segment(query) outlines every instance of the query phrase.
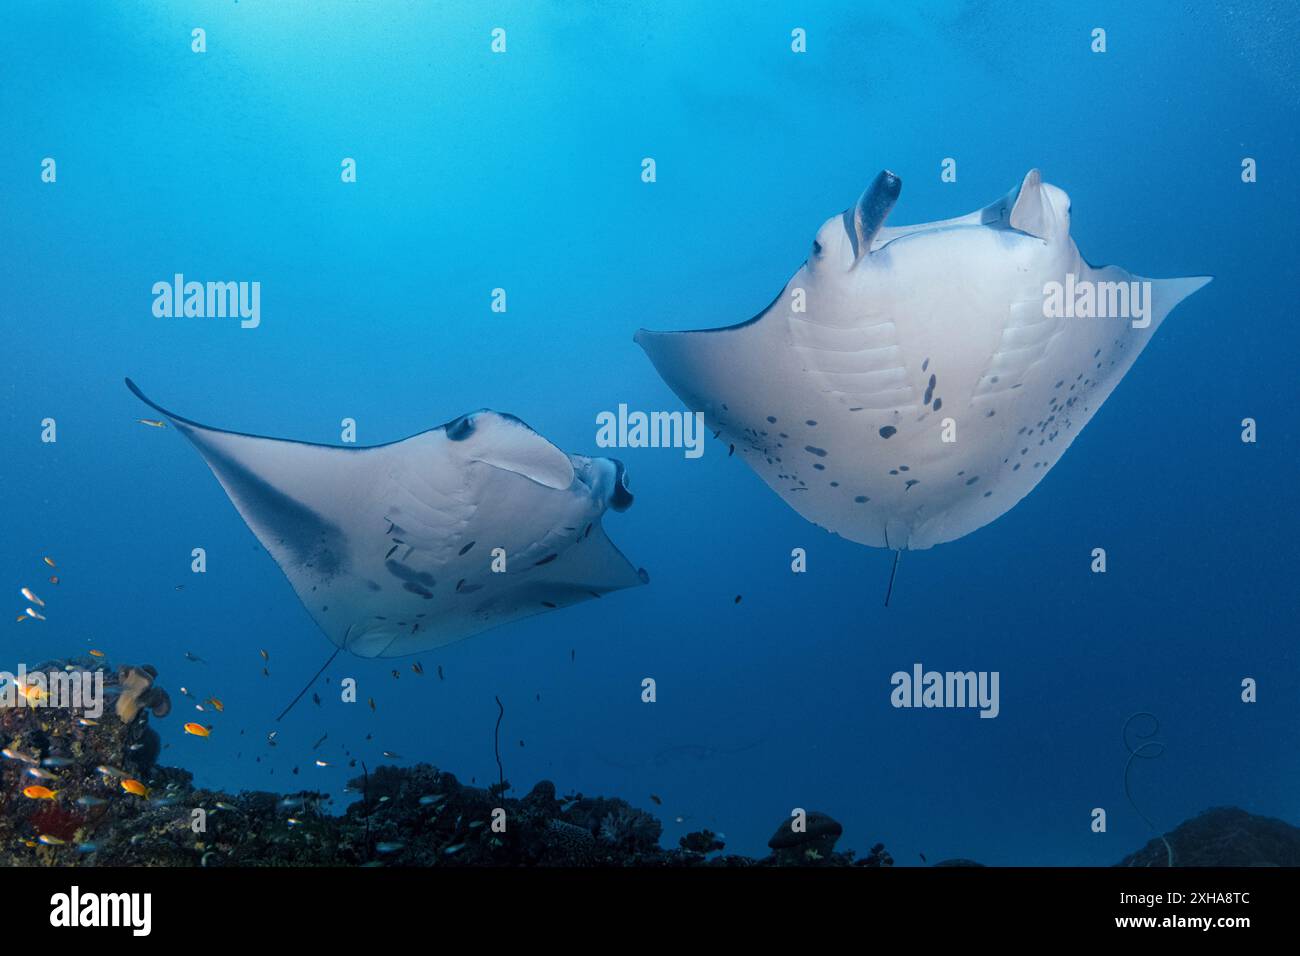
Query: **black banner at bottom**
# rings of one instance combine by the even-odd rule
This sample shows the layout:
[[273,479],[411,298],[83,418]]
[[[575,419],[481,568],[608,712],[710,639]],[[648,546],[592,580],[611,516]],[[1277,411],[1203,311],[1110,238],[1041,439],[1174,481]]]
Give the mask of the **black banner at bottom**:
[[414,921],[448,930],[476,926],[502,939],[515,935],[601,941],[610,933],[673,930],[735,938],[784,932],[868,931],[875,920],[918,929],[927,941],[948,937],[1016,939],[1043,936],[1193,934],[1228,942],[1239,933],[1283,931],[1291,922],[1295,871],[1286,869],[1064,869],[921,868],[489,870],[450,867],[429,869],[30,869],[8,873],[11,913],[22,913],[24,938],[80,932],[105,938],[146,937],[181,943],[244,941],[265,921],[292,929],[295,943],[365,941]]

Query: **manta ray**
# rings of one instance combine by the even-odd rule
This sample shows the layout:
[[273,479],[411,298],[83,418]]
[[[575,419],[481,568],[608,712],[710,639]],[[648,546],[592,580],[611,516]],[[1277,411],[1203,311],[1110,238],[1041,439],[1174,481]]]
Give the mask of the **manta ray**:
[[[884,222],[899,197],[902,181],[888,170],[879,174],[854,207],[823,224],[807,260],[772,304],[751,320],[723,328],[682,332],[639,331],[635,338],[667,383],[801,516],[855,542],[896,551],[927,548],[968,535],[1006,513],[1041,481],[1123,378],[1170,311],[1210,278],[1143,279],[1115,266],[1093,267],[1082,258],[1070,235],[1070,199],[1031,170],[1016,189],[990,206],[956,219],[890,228]],[[1098,317],[1103,305],[1135,316]]]
[[624,465],[616,460],[565,454],[515,416],[480,409],[398,442],[367,447],[339,447],[249,435],[205,426],[154,404],[127,378],[127,386],[193,443],[251,530],[281,568],[300,601],[336,649],[372,659],[403,656],[452,643],[500,625],[648,582],[648,573],[633,566],[607,537],[601,523],[606,510],[625,511],[633,502]]

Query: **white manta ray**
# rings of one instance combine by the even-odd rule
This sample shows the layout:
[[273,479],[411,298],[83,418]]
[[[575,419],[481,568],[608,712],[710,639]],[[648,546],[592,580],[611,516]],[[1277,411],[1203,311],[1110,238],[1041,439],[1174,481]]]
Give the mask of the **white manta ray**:
[[[855,542],[897,550],[924,549],[962,537],[1006,513],[1044,477],[1114,389],[1173,307],[1210,280],[1206,277],[1146,280],[1113,266],[1094,268],[1084,261],[1069,234],[1070,199],[1032,170],[1011,194],[981,211],[942,222],[892,228],[883,225],[901,190],[899,177],[882,171],[854,208],[824,223],[807,260],[768,309],[748,322],[721,329],[684,332],[638,332],[636,338],[670,387],[736,448],[771,488],[804,517]],[[1127,317],[1081,317],[1090,307],[1132,314]]]
[[[616,460],[567,455],[515,417],[482,409],[396,443],[350,449],[253,436],[210,428],[178,416],[153,403],[128,379],[128,388],[167,419],[194,444],[250,528],[280,566],[306,609],[335,646],[362,657],[397,657],[452,643],[505,623],[648,582],[646,571],[634,568],[607,537],[600,523],[607,508],[624,511],[633,503],[623,465]],[[504,565],[493,557],[497,548],[504,552]]]

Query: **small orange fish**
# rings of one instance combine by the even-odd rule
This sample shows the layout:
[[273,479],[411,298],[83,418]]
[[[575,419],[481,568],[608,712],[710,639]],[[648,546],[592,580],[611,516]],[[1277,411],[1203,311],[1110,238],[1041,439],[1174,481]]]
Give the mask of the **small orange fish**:
[[18,614],[16,620],[17,623],[22,623],[28,619],[25,614]]
[[20,591],[24,598],[37,606],[44,607],[46,603],[29,588],[24,587],[20,589]]
[[56,798],[58,791],[54,791],[42,785],[34,785],[26,787],[22,792],[25,796],[32,799],[46,799],[51,800]]
[[104,652],[96,649],[90,649],[89,652],[90,655],[97,658],[101,658],[105,657]]
[[44,563],[51,568],[56,568],[57,566],[53,559],[47,556],[43,557]]
[[219,712],[224,712],[224,705],[222,701],[215,697],[209,697],[208,702]]
[[129,778],[121,780],[121,786],[123,790],[134,795],[147,798],[149,794],[149,788],[134,778]]
[[53,585],[58,585],[60,581],[59,577],[56,575],[54,575],[49,577],[49,583]]
[[189,722],[184,725],[184,729],[187,734],[203,737],[209,737],[210,731],[208,728],[196,722]]

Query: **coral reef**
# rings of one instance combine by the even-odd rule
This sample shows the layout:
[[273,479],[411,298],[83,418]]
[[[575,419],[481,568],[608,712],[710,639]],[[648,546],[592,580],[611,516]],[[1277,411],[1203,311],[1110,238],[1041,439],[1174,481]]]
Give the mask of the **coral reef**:
[[[78,659],[43,663],[41,671],[76,669],[102,674],[109,703],[100,719],[88,719],[67,710],[23,705],[0,709],[4,756],[0,763],[0,865],[117,866],[586,866],[608,867],[893,866],[894,860],[881,842],[859,859],[854,852],[835,850],[844,828],[826,813],[808,812],[801,829],[784,820],[768,843],[773,853],[761,859],[726,854],[724,836],[705,829],[682,836],[674,849],[661,846],[662,825],[653,815],[620,799],[558,793],[552,782],[540,781],[523,797],[508,796],[504,781],[485,789],[461,783],[454,775],[427,764],[366,770],[348,783],[351,801],[342,814],[331,811],[331,798],[318,792],[232,794],[195,787],[188,770],[157,765],[160,739],[148,722],[167,714],[170,703],[148,664],[108,669],[101,661]],[[1300,830],[1281,821],[1257,817],[1235,808],[1216,808],[1166,834],[1181,865],[1300,865]],[[1154,840],[1118,865],[1159,867],[1168,860],[1164,840]],[[979,866],[968,859],[951,859],[935,866]]]

